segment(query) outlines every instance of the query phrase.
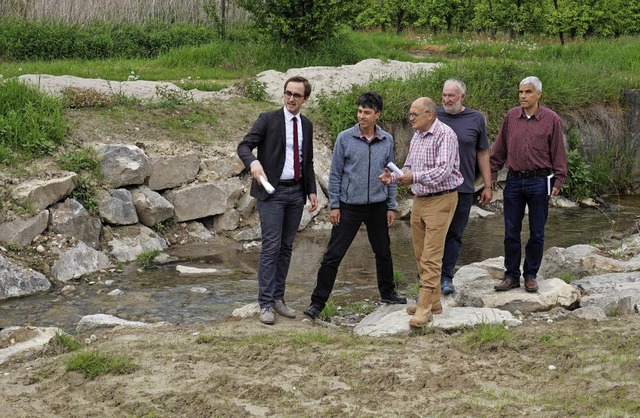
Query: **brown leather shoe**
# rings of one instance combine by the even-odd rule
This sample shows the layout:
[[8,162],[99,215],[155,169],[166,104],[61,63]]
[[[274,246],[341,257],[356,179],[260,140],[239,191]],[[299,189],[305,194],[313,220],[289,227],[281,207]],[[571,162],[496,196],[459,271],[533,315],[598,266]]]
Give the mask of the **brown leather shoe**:
[[515,279],[508,277],[504,277],[503,279],[498,285],[494,286],[494,290],[499,291],[507,291],[511,289],[518,288],[520,287],[520,284],[519,279]]
[[539,288],[537,282],[535,278],[526,278],[525,276],[524,281],[524,286],[526,291],[529,292],[534,293],[532,292],[537,292]]

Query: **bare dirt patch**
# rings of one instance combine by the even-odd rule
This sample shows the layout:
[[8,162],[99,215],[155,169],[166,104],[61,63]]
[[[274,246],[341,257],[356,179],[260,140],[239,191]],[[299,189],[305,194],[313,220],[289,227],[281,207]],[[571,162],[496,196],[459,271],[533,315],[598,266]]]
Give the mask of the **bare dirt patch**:
[[218,416],[231,417],[262,416],[407,416],[530,416],[545,417],[568,416],[634,416],[640,413],[640,348],[637,343],[640,319],[635,315],[597,323],[571,319],[549,322],[544,318],[528,318],[524,326],[508,330],[507,338],[471,347],[473,335],[469,330],[449,334],[437,331],[390,338],[357,337],[347,331],[322,328],[306,320],[278,318],[276,326],[261,325],[256,319],[230,320],[214,325],[144,329],[122,329],[100,335],[86,350],[124,354],[141,367],[134,373],[120,376],[106,375],[88,381],[78,373],[65,370],[71,353],[0,365],[0,400],[5,416],[42,416],[44,412],[61,417],[92,416]]

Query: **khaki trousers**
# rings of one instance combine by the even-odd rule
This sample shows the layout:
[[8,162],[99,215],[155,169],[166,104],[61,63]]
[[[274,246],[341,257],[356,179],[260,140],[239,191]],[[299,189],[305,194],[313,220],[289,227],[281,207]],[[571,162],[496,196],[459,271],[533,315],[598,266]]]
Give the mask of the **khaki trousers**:
[[440,283],[442,260],[446,235],[457,205],[458,198],[457,191],[437,196],[422,197],[416,196],[413,202],[411,218],[412,241],[419,274],[421,287],[433,289],[440,289]]

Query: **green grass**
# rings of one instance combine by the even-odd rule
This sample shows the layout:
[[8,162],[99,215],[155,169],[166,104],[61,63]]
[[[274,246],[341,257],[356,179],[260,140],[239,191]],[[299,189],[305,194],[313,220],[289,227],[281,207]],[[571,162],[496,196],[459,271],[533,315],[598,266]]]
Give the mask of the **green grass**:
[[0,164],[16,165],[28,159],[41,157],[52,153],[64,142],[68,127],[58,100],[42,94],[37,89],[29,87],[14,80],[0,81]]
[[92,380],[102,375],[110,374],[121,375],[132,373],[138,369],[138,366],[125,356],[102,353],[98,351],[78,353],[68,361],[67,368],[68,371],[77,371],[83,374],[87,379]]
[[146,251],[138,255],[136,262],[139,265],[143,267],[149,267],[153,265],[155,257],[159,255],[162,252],[158,249],[156,249],[152,250]]
[[479,350],[488,347],[494,347],[506,344],[513,340],[513,333],[503,325],[482,323],[469,329],[464,329],[464,344],[471,350]]
[[63,346],[67,350],[71,352],[79,350],[81,348],[81,344],[72,336],[68,334],[60,332],[57,332],[54,337],[57,342]]

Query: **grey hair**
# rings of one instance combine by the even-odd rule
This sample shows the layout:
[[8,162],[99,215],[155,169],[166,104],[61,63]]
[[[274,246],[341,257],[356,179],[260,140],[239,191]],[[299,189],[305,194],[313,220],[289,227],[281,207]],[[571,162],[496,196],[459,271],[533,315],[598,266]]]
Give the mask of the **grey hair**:
[[456,85],[460,91],[463,96],[466,96],[466,86],[464,82],[458,79],[453,78],[449,78],[451,79],[446,80],[444,84],[445,85],[448,83],[452,83]]
[[542,92],[542,84],[540,80],[537,77],[533,76],[529,76],[525,78],[520,82],[520,85],[529,84],[533,85],[534,89],[538,92]]

